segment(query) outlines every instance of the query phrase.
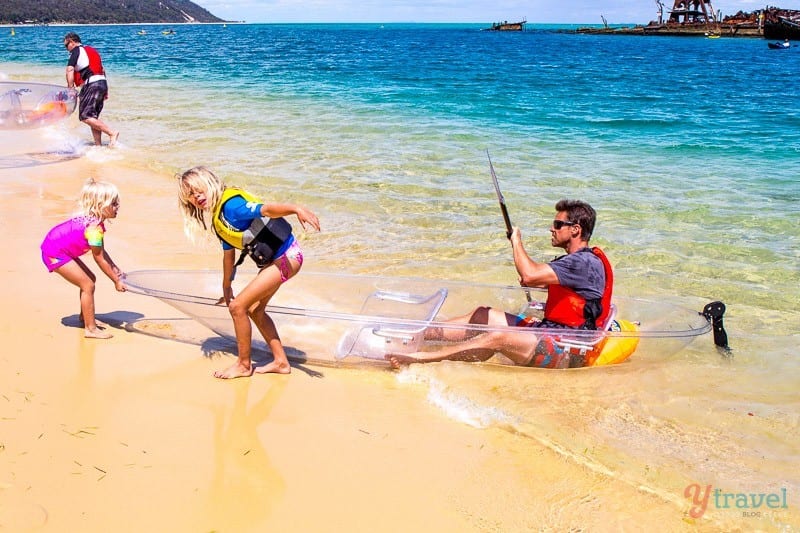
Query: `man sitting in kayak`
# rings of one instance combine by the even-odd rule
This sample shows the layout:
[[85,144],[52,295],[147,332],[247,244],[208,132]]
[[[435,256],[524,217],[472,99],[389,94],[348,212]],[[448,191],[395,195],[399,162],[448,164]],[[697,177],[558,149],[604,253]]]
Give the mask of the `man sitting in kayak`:
[[[520,276],[521,285],[527,287],[548,287],[548,297],[542,321],[532,320],[510,314],[500,309],[489,307],[478,307],[471,312],[448,321],[454,323],[541,328],[587,329],[592,330],[603,324],[609,312],[613,280],[611,267],[602,250],[588,246],[596,221],[596,213],[590,205],[582,201],[564,199],[555,204],[556,214],[550,228],[552,246],[565,249],[565,254],[548,263],[536,262],[525,252],[519,228],[514,227],[510,238],[516,268]],[[389,354],[385,356],[396,369],[402,364],[430,362],[446,360],[485,361],[499,351],[518,365],[554,368],[565,368],[569,366],[582,366],[582,360],[570,360],[570,355],[554,343],[549,335],[536,336],[512,330],[495,330],[484,332],[474,329],[467,329],[432,327],[425,331],[425,339],[460,343],[437,351],[406,354]]]

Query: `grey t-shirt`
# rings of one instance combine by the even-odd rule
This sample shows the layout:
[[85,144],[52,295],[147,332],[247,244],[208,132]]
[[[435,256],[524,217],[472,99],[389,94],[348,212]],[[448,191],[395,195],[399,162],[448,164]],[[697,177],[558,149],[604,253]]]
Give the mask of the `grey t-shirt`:
[[559,280],[559,284],[573,290],[585,299],[598,299],[602,297],[605,285],[605,273],[602,261],[587,247],[577,252],[561,256],[549,263]]

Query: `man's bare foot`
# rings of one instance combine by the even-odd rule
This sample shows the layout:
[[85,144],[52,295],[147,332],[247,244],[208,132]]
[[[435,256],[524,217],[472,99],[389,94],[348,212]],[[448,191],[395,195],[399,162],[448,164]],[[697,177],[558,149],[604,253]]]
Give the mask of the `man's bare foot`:
[[248,368],[237,363],[223,370],[218,370],[214,372],[214,377],[221,379],[230,379],[242,377],[250,377],[253,373],[253,368],[252,366]]
[[84,338],[104,339],[108,339],[114,337],[111,333],[103,331],[100,327],[93,329],[85,328]]
[[110,140],[108,146],[112,148],[115,147],[116,144],[120,134],[119,130],[110,135]]
[[289,374],[291,373],[291,367],[288,362],[284,362],[280,363],[275,361],[269,363],[255,368],[254,372],[260,374],[268,373]]
[[399,354],[387,354],[385,357],[389,362],[393,369],[399,369],[401,366],[419,362],[419,360],[415,358]]

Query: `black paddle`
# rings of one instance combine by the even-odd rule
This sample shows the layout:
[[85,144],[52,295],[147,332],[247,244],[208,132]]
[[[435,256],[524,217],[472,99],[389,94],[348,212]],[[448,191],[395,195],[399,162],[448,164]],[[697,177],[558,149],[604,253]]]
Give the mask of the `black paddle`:
[[498,181],[491,160],[488,149],[486,151],[491,175],[498,199],[505,224],[507,232],[506,234],[508,239],[510,239],[512,232],[512,227],[510,219],[503,195],[500,189]]
[[[496,176],[488,149],[486,151],[491,175],[496,192],[507,231],[506,235],[509,240],[512,233],[512,226],[508,212],[503,195],[500,189],[498,181]],[[529,290],[525,290],[526,299],[530,303],[532,300]]]

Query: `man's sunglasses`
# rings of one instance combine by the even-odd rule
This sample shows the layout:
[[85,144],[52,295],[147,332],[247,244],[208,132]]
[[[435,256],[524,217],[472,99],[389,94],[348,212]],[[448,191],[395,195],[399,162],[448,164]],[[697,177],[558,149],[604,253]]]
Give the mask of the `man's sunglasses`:
[[579,225],[577,224],[579,223],[575,222],[560,220],[553,220],[552,225],[554,229],[558,230],[562,229],[564,226],[568,226]]

